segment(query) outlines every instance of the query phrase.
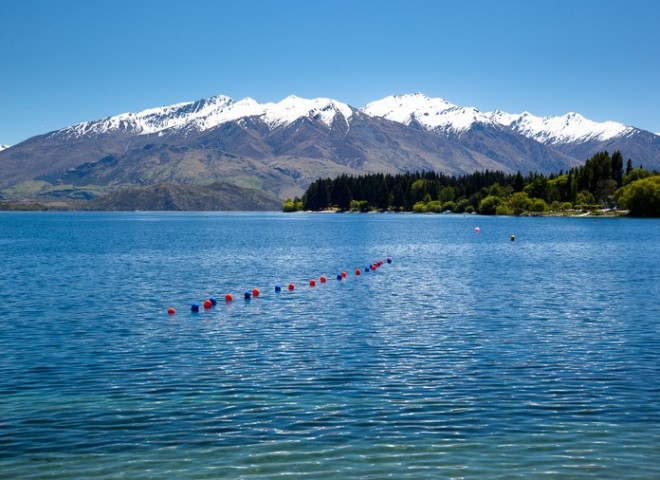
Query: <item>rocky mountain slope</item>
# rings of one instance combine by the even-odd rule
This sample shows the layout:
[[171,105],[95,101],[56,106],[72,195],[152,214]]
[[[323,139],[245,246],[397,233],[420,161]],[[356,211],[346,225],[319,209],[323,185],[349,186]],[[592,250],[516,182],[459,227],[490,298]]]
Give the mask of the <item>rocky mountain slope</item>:
[[387,97],[358,109],[328,98],[306,99],[290,96],[277,103],[259,103],[249,98],[236,101],[224,96],[118,115],[69,127],[29,139],[0,152],[0,195],[6,199],[35,198],[64,198],[93,199],[131,187],[160,185],[203,186],[220,182],[242,188],[255,189],[278,201],[298,195],[316,178],[372,172],[394,173],[419,170],[433,170],[451,174],[460,174],[483,170],[558,172],[580,164],[596,152],[620,150],[625,157],[648,168],[660,168],[660,136],[615,122],[594,122],[574,113],[558,117],[536,117],[526,112],[518,115],[498,111],[486,112],[418,94]]

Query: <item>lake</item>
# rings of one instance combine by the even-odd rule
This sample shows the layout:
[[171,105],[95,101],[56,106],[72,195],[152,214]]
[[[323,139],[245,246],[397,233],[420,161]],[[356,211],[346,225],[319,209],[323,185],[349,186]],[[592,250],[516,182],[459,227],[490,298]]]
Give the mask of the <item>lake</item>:
[[[660,478],[660,221],[622,218],[534,218],[393,214],[167,213],[11,213],[0,213],[0,478],[78,479],[349,478],[379,479]],[[192,314],[190,305],[215,296],[218,305]],[[243,293],[256,287],[261,295],[245,301]],[[364,270],[381,259],[382,267]]]

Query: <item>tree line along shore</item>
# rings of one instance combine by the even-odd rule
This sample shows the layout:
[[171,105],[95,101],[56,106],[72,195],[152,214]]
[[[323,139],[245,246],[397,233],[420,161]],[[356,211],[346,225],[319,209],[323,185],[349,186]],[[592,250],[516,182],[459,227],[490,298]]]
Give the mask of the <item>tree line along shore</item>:
[[653,217],[660,217],[660,174],[656,171],[649,171],[642,166],[634,167],[631,159],[627,160],[625,167],[622,155],[618,150],[611,155],[606,151],[595,154],[582,165],[557,174],[528,173],[525,177],[520,172],[513,174],[489,170],[458,176],[452,176],[435,172],[420,172],[396,174],[367,174],[358,176],[342,175],[336,178],[318,179],[311,183],[301,198],[288,199],[282,206],[284,212],[305,211],[352,211],[357,212],[384,211],[426,213],[477,213],[487,215],[543,215],[608,214]]

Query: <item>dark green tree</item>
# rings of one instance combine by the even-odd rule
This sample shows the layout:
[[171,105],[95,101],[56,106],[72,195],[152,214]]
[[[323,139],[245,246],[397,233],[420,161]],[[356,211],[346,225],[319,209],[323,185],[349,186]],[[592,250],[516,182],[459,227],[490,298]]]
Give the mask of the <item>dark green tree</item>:
[[615,151],[612,155],[611,160],[611,164],[612,178],[616,183],[618,187],[622,186],[623,178],[623,157],[620,151]]

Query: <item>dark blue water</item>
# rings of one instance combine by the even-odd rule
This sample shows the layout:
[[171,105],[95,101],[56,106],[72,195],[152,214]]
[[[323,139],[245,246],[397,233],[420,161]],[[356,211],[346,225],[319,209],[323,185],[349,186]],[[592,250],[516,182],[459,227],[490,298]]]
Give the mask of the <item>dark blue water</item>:
[[[660,221],[654,220],[565,218],[501,218],[407,215],[2,213],[0,221],[0,477],[52,479],[175,478],[434,478],[660,478]],[[220,300],[215,308],[192,315],[189,306],[213,295]],[[357,277],[353,271],[390,256],[394,262]],[[258,287],[262,294],[246,303],[242,292]],[[326,275],[329,283],[310,288],[307,281]],[[334,277],[343,270],[349,274],[341,283]],[[224,294],[233,293],[234,302],[225,305]],[[280,295],[273,292],[275,283],[285,287]]]

